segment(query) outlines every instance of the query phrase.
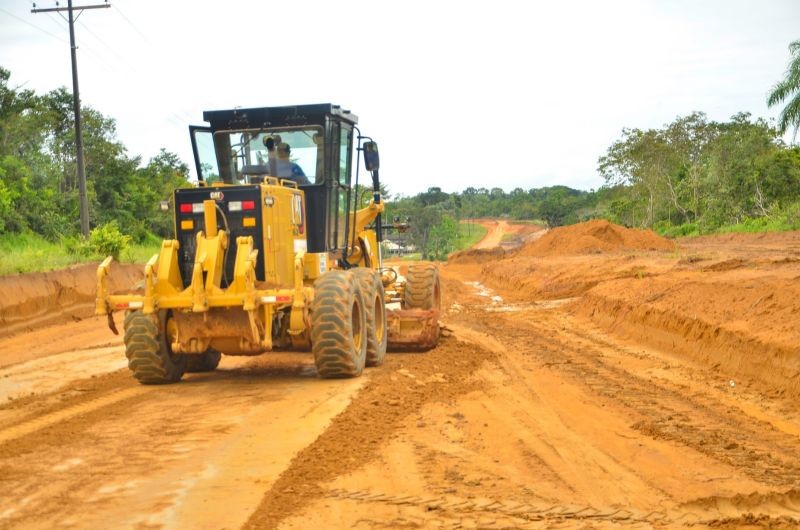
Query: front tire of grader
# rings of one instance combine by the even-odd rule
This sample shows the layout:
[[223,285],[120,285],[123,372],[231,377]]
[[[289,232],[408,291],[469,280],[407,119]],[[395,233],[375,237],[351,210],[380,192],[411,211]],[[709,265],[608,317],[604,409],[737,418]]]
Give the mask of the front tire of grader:
[[126,316],[124,322],[125,335],[124,340],[129,368],[136,379],[143,384],[157,384],[174,383],[181,379],[186,369],[186,358],[182,355],[172,354],[167,337],[167,328],[172,324],[167,311],[163,310],[156,314],[146,315],[140,311],[129,312]]
[[351,270],[357,279],[361,289],[365,303],[367,344],[366,367],[380,366],[383,362],[386,354],[388,338],[387,327],[387,318],[385,304],[385,293],[380,273],[372,269],[366,268],[356,268]]
[[317,279],[314,285],[315,293],[311,308],[311,330],[312,350],[318,374],[323,378],[336,378],[355,377],[361,375],[365,366],[367,346],[366,332],[367,326],[364,300],[356,277],[349,271],[334,270],[325,273]]
[[186,372],[207,372],[215,370],[218,366],[221,358],[221,353],[213,348],[210,348],[202,354],[198,355],[186,355]]
[[401,304],[403,309],[441,310],[441,289],[437,266],[430,263],[424,263],[409,266],[406,276],[406,282],[403,299]]

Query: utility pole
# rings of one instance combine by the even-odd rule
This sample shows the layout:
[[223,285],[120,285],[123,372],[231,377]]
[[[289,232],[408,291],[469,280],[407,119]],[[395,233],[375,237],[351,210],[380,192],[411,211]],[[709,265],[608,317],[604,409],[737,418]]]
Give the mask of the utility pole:
[[[72,0],[68,0],[67,8],[59,7],[58,1],[55,8],[37,9],[34,2],[31,13],[54,12],[68,11],[68,18],[70,38],[73,90],[73,103],[75,120],[76,140],[76,155],[79,191],[81,231],[84,236],[89,236],[89,214],[83,146],[81,123],[80,104],[76,50],[74,23],[83,11],[87,9],[109,8],[111,4],[106,3],[97,5],[81,6],[73,8]],[[75,9],[79,11],[77,16],[73,16]]]

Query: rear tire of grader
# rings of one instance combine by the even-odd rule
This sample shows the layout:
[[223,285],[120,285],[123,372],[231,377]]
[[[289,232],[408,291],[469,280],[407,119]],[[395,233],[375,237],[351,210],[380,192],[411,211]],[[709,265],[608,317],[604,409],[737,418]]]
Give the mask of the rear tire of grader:
[[156,314],[146,315],[140,311],[129,312],[126,316],[124,321],[126,356],[128,360],[128,365],[135,378],[142,384],[156,384],[173,383],[179,381],[186,370],[187,361],[185,356],[172,353],[167,338],[167,327],[170,322],[168,311],[162,310]]
[[365,305],[359,284],[354,274],[348,271],[332,270],[319,277],[314,284],[315,293],[311,308],[311,332],[312,350],[318,374],[323,378],[336,378],[355,377],[361,375],[365,366],[367,346],[367,329]]
[[356,268],[351,270],[358,280],[365,303],[367,348],[366,357],[366,367],[380,366],[383,362],[386,354],[388,339],[387,318],[385,304],[385,295],[380,273],[372,269],[366,268]]
[[221,358],[221,353],[213,348],[210,348],[202,354],[198,355],[186,355],[186,372],[207,372],[215,370],[218,366]]
[[406,276],[406,282],[403,299],[401,305],[403,309],[441,310],[441,289],[437,266],[429,263],[414,265],[409,266]]

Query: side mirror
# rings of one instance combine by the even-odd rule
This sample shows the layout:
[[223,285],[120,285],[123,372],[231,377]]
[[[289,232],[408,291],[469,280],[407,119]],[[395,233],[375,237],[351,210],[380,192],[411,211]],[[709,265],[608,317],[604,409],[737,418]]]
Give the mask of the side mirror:
[[377,143],[372,141],[364,142],[363,146],[364,160],[366,169],[371,172],[379,169],[380,162],[379,161],[379,155]]

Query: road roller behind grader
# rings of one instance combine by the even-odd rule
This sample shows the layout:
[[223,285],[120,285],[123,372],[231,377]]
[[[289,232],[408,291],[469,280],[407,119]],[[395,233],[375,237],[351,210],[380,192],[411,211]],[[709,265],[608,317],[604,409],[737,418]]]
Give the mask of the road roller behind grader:
[[[209,111],[202,114],[207,125],[189,127],[198,181],[196,187],[175,189],[172,199],[161,204],[162,209],[174,210],[175,238],[163,241],[160,251],[145,264],[143,285],[132,293],[110,294],[105,281],[113,258],[106,258],[98,268],[97,315],[107,315],[110,329],[117,332],[112,313],[124,310],[124,350],[133,376],[143,384],[176,383],[186,372],[215,370],[222,355],[255,355],[276,350],[311,350],[320,378],[358,377],[366,366],[380,366],[388,348],[423,350],[437,345],[441,292],[437,266],[427,263],[411,264],[403,277],[395,268],[383,267],[380,242],[384,231],[393,225],[382,225],[383,200],[380,193],[378,143],[360,133],[357,116],[335,104],[310,105]],[[361,161],[372,182],[371,200],[362,206],[358,192]]]

